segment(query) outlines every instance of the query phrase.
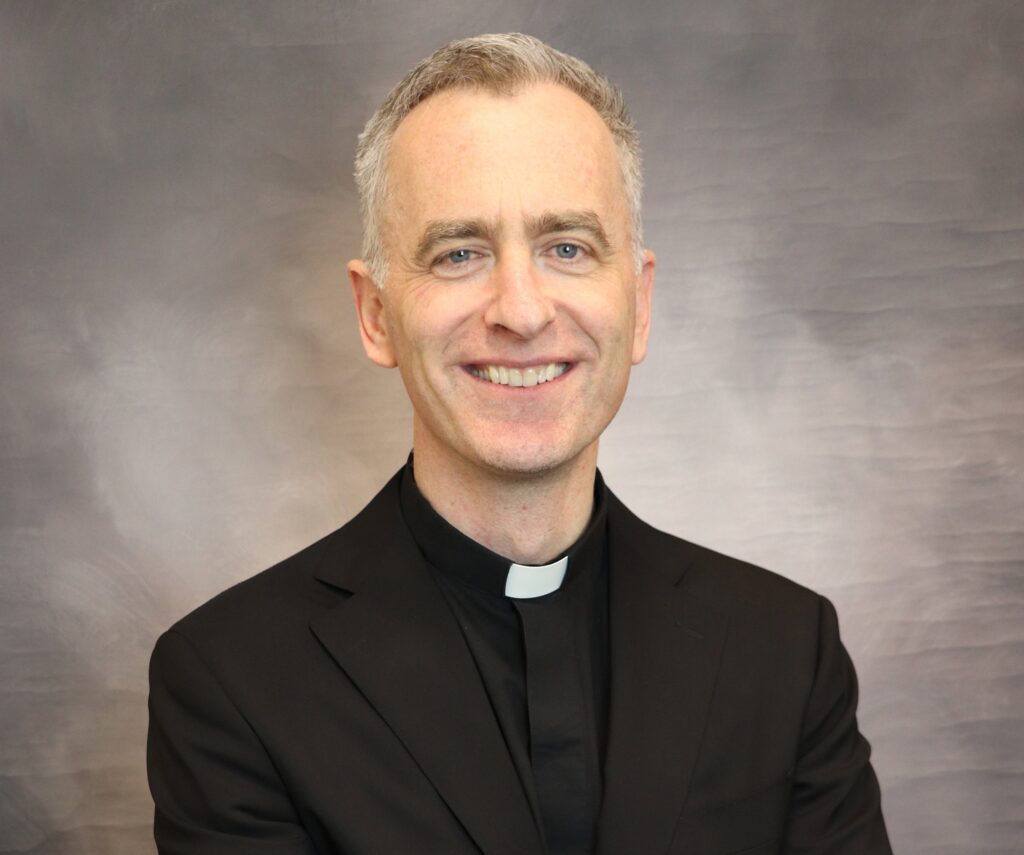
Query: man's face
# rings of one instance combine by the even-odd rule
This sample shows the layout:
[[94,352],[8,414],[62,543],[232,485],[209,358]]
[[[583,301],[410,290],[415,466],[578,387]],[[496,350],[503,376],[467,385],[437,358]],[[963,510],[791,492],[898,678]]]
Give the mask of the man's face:
[[469,464],[495,472],[524,474],[551,471],[595,448],[599,436],[620,406],[632,365],[643,359],[647,343],[654,258],[647,252],[639,275],[631,245],[630,216],[612,136],[595,110],[564,87],[544,83],[508,97],[476,91],[447,90],[424,101],[402,121],[393,139],[388,166],[390,196],[383,223],[390,275],[379,292],[360,261],[349,265],[368,356],[383,365],[397,365],[414,407],[416,452],[445,455],[450,464]]

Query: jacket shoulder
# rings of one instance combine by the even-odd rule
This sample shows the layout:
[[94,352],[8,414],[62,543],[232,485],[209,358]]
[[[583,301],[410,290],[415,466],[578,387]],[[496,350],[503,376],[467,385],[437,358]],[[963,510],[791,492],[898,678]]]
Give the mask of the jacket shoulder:
[[272,636],[297,625],[305,626],[313,616],[338,603],[339,588],[344,589],[346,576],[366,563],[366,552],[382,541],[393,522],[393,513],[397,506],[396,479],[392,479],[357,515],[339,528],[270,567],[225,589],[178,620],[168,631],[183,635],[196,644]]
[[668,575],[672,583],[686,591],[689,596],[704,599],[712,608],[745,618],[800,617],[816,622],[823,597],[813,590],[779,573],[656,528],[642,520],[616,499],[614,516],[624,537],[630,540],[643,554],[644,559],[657,566],[657,571]]
[[312,599],[316,600],[315,570],[343,529],[338,529],[270,567],[230,586],[197,607],[174,623],[170,630],[194,639],[239,624],[264,623],[285,611],[300,609]]

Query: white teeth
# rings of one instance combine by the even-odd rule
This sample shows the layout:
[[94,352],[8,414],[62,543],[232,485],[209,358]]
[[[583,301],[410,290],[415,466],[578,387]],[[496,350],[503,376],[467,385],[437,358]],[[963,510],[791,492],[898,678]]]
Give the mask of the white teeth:
[[500,365],[488,365],[471,368],[472,373],[479,378],[495,384],[506,385],[517,387],[530,387],[553,380],[565,373],[569,367],[569,363],[549,363],[545,365],[532,366],[524,369],[510,368]]

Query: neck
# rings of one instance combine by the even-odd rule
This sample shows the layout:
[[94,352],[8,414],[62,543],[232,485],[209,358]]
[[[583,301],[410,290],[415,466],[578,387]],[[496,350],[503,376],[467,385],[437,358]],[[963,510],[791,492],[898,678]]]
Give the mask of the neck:
[[597,441],[555,469],[541,473],[512,473],[475,465],[453,454],[424,431],[416,429],[414,433],[414,468],[417,487],[437,512],[459,531],[496,553],[522,564],[546,564],[563,554],[581,535],[591,515],[597,456]]

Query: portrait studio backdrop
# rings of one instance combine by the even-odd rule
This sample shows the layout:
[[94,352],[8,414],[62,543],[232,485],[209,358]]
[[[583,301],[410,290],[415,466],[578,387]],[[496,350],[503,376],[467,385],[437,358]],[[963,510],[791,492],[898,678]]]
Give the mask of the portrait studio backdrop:
[[0,852],[130,855],[153,852],[144,762],[148,657],[158,633],[209,596],[290,554],[349,519],[406,458],[410,411],[398,378],[362,357],[343,266],[360,245],[351,163],[357,131],[408,66],[453,37],[522,29],[586,59],[622,85],[643,135],[647,167],[646,230],[659,259],[652,349],[601,449],[607,482],[638,513],[658,526],[785,574],[832,597],[862,682],[861,727],[873,745],[893,846],[903,855],[1018,854],[1024,835],[1024,95],[1024,3],[968,0],[622,3],[449,0],[445,2],[48,2],[0,3],[0,558]]

